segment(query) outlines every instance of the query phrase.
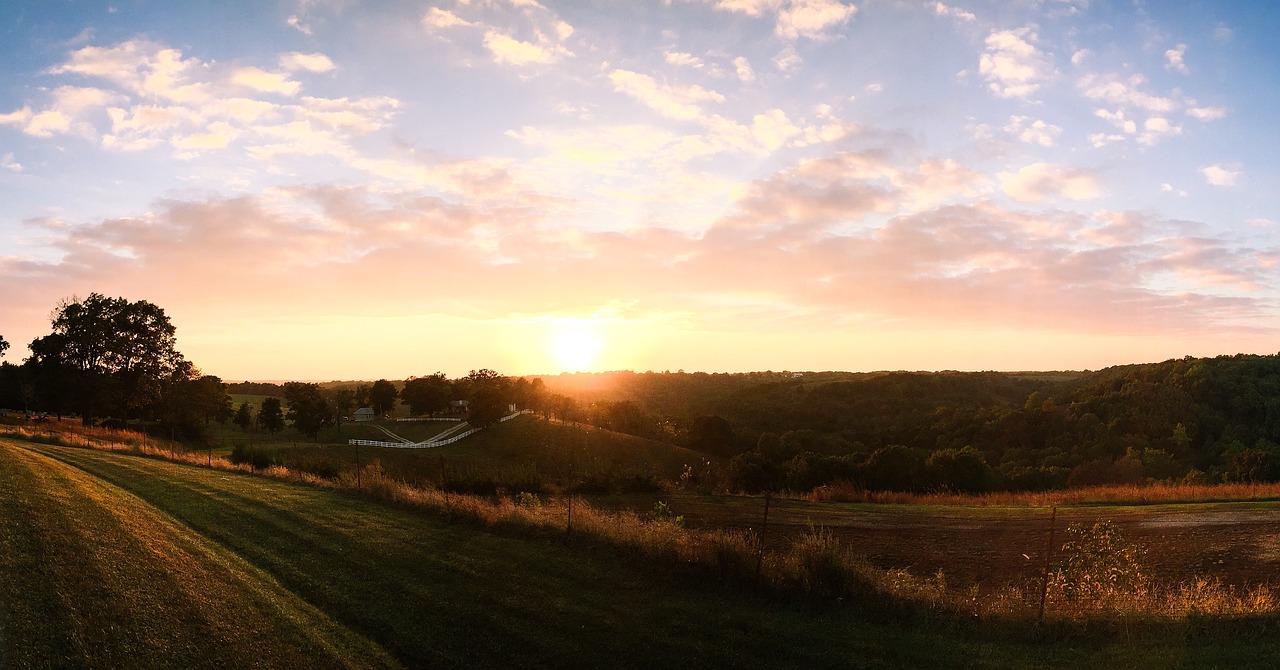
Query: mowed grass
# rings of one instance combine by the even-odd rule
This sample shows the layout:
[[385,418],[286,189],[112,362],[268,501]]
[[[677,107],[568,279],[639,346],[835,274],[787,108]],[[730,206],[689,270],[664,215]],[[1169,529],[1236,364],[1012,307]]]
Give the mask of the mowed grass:
[[345,628],[280,585],[272,577],[219,544],[194,533],[144,501],[75,468],[6,443],[0,449],[0,667],[228,667],[258,665],[277,667],[396,667],[396,661],[376,645]]
[[364,497],[235,473],[78,448],[0,441],[0,654],[0,664],[16,667],[304,667],[388,665],[391,659],[410,667],[905,667],[1274,667],[1280,657],[1273,621],[1101,631],[1095,635],[922,616],[781,603],[660,564],[644,565],[614,548],[527,529],[488,529],[372,502]]

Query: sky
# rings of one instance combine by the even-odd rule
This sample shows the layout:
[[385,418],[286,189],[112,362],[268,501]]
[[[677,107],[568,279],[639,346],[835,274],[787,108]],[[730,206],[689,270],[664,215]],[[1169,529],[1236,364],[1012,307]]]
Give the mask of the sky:
[[525,0],[273,0],[229,2],[9,0],[0,13],[0,333],[12,346],[5,359],[20,363],[60,302],[95,292],[158,304],[177,327],[179,349],[206,373],[229,379],[376,379],[490,368],[509,375],[604,370],[1079,370],[1172,358],[1280,351],[1279,155],[1280,53],[1272,44],[1280,7],[1272,3],[1066,0],[637,0],[629,2]]

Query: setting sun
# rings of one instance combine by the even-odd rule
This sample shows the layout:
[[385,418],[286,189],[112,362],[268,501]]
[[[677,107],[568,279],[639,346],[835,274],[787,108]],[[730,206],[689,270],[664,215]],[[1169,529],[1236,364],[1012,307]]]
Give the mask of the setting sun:
[[561,371],[572,372],[593,371],[598,358],[604,347],[599,324],[593,321],[581,319],[558,319],[553,322],[549,332],[549,347],[552,358]]

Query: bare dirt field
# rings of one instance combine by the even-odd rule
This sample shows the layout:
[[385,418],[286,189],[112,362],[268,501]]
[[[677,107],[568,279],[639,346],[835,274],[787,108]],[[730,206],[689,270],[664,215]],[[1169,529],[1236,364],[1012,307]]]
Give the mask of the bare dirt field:
[[[780,548],[812,528],[826,528],[880,568],[906,568],[913,574],[927,576],[942,570],[953,586],[976,585],[983,589],[1036,583],[1042,575],[1051,522],[1051,509],[1027,507],[962,507],[813,502],[791,499],[773,499],[770,504],[765,546]],[[1280,502],[1238,502],[1176,505],[1080,506],[1058,508],[1054,529],[1054,552],[1060,551],[1068,525],[1111,521],[1122,529],[1130,540],[1146,549],[1146,571],[1158,581],[1183,582],[1199,577],[1216,578],[1229,585],[1280,584]],[[678,495],[612,497],[593,501],[602,506],[646,511],[661,498],[691,526],[760,530],[764,511],[764,498]]]

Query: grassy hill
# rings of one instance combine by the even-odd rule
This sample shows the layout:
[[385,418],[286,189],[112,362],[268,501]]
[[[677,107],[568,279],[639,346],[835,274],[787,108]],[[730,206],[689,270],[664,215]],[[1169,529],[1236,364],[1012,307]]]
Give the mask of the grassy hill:
[[[641,486],[654,491],[661,481],[677,481],[685,466],[706,468],[709,456],[670,444],[583,425],[550,423],[528,415],[493,426],[451,445],[430,449],[360,447],[362,463],[376,459],[389,476],[403,481],[439,484],[443,458],[447,478],[459,490],[493,491],[494,487],[539,491],[589,485],[604,493],[613,486]],[[391,440],[371,424],[346,423],[341,427],[324,429],[314,442],[290,429],[276,434],[257,432],[245,433],[232,426],[213,426],[218,455],[228,454],[235,445],[248,445],[269,452],[281,464],[332,473],[354,470],[357,450],[346,443],[350,439]],[[457,423],[434,422],[378,422],[398,435],[416,441],[429,439]]]
[[1280,654],[1269,623],[1204,623],[1194,629],[1135,626],[1084,634],[864,610],[790,605],[683,572],[674,564],[643,562],[607,546],[526,529],[478,526],[375,502],[358,495],[133,456],[3,439],[0,450],[0,665],[18,667],[510,667],[745,667],[1158,667],[1185,666],[1273,667]]

